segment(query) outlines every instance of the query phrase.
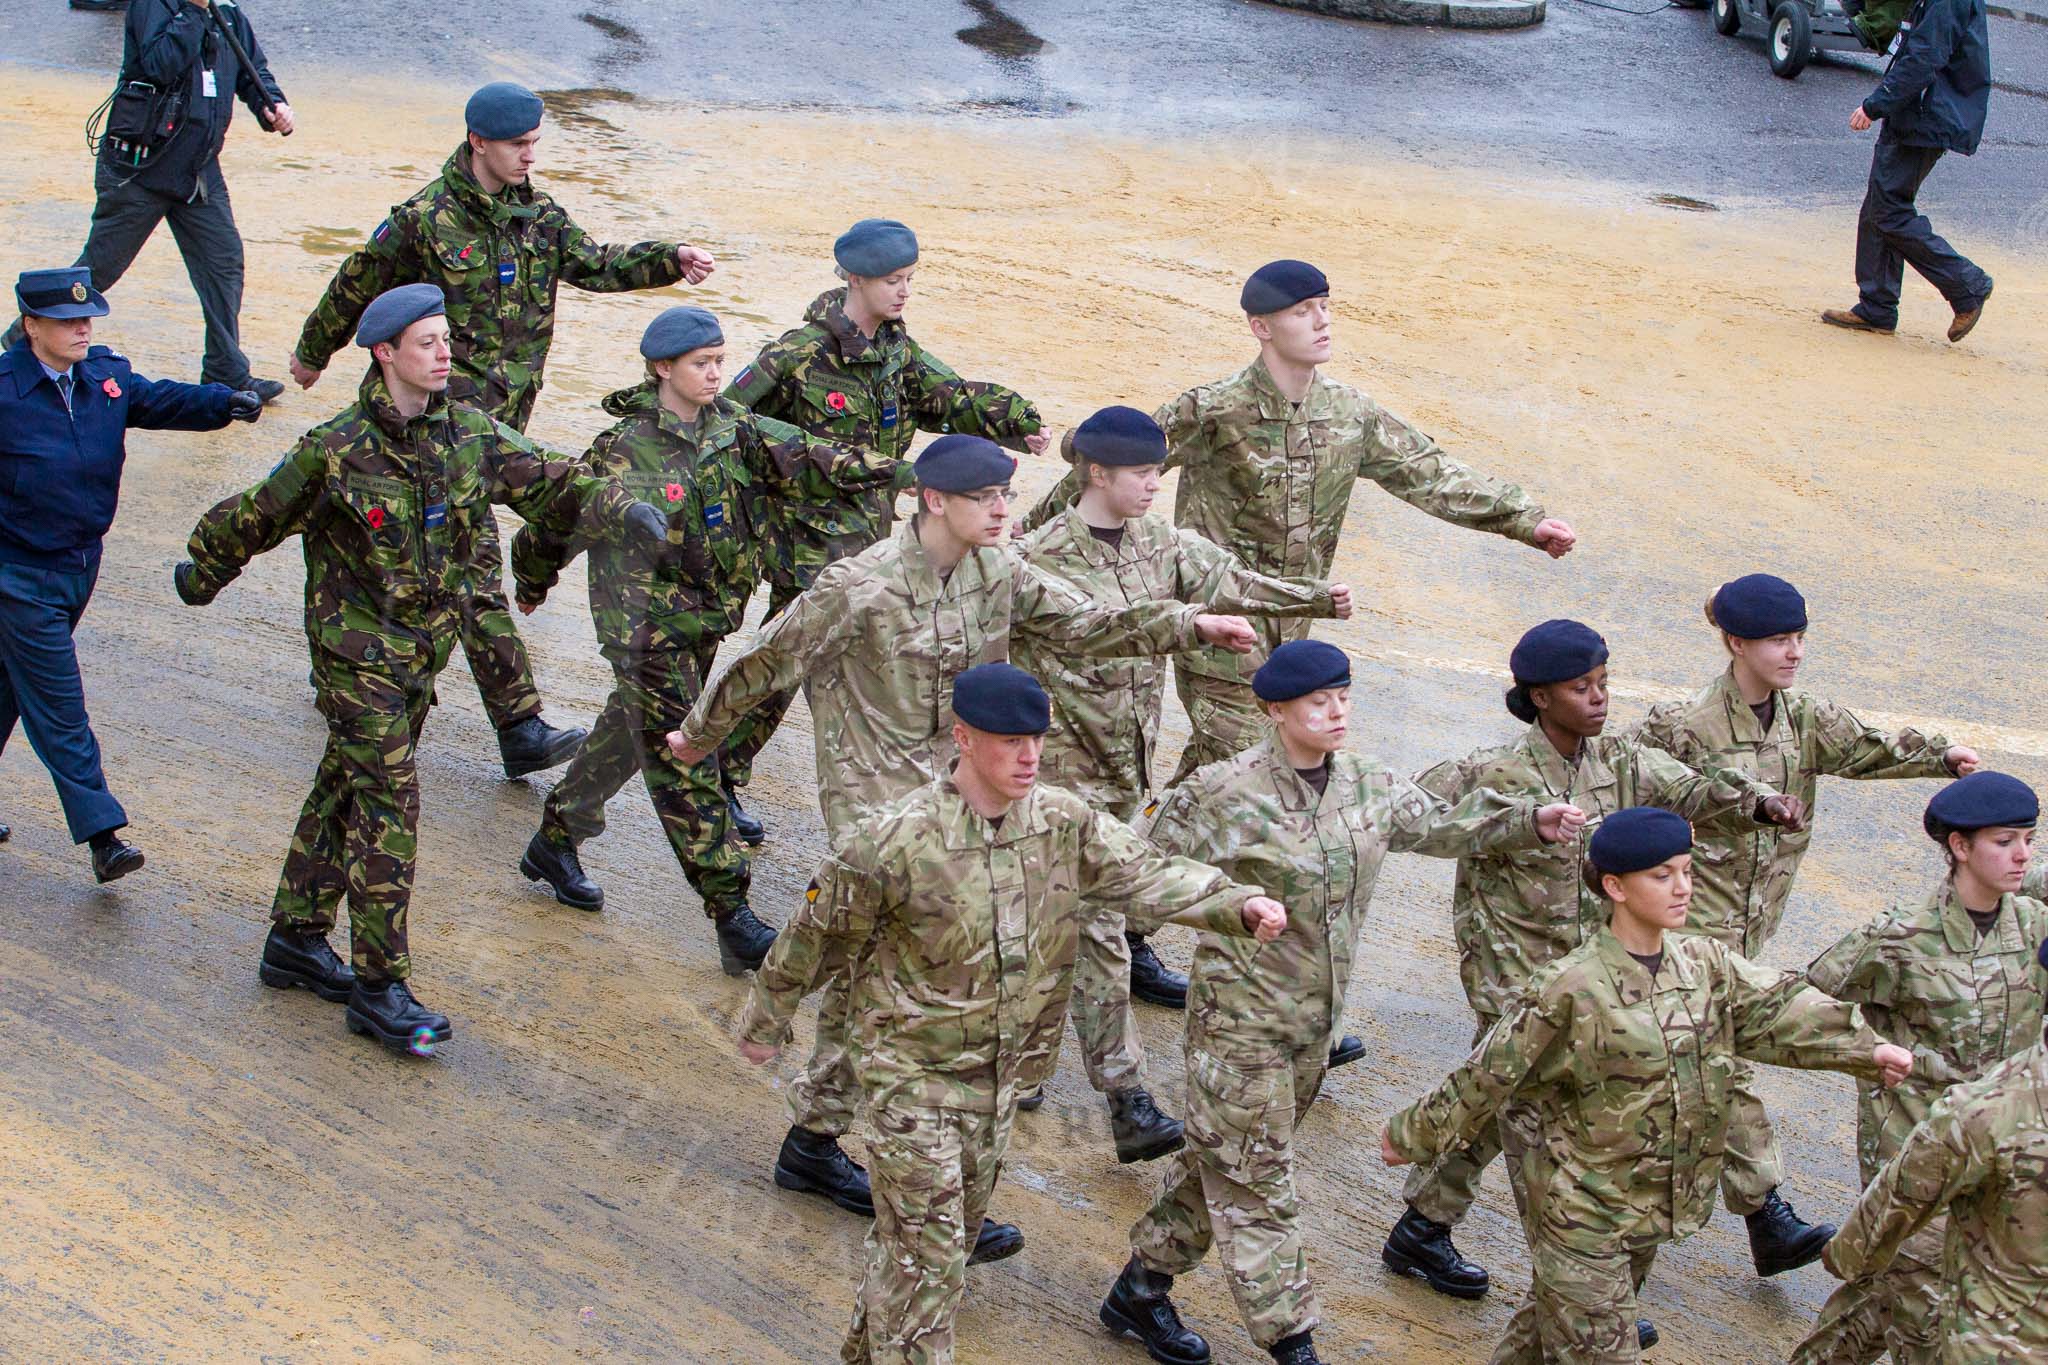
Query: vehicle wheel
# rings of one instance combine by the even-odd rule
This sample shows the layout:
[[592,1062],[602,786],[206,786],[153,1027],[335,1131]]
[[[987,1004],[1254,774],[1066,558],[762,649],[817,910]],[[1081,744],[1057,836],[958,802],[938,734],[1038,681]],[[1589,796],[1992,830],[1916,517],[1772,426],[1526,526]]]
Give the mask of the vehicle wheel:
[[1782,0],[1772,12],[1768,51],[1771,71],[1782,79],[1796,78],[1808,63],[1813,53],[1810,19],[1804,7],[1795,0]]
[[1712,0],[1710,18],[1716,31],[1725,36],[1735,36],[1739,31],[1741,24],[1741,15],[1736,0]]

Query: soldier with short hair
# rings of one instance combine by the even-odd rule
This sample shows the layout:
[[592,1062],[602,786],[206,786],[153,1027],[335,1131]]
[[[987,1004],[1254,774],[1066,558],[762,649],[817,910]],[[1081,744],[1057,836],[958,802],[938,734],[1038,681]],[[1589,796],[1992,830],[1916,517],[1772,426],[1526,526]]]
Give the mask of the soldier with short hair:
[[[328,742],[285,860],[258,974],[275,988],[306,987],[325,1000],[346,1001],[348,1027],[395,1048],[430,1051],[453,1033],[446,1017],[428,1010],[411,993],[407,920],[416,859],[419,793],[415,754],[439,673],[455,644],[493,502],[503,502],[556,536],[599,535],[636,541],[650,554],[667,539],[662,514],[472,406],[447,400],[452,347],[438,287],[416,283],[388,291],[363,310],[357,342],[374,357],[354,404],[308,432],[260,483],[217,504],[201,519],[173,576],[177,593],[188,605],[208,604],[256,556],[301,535],[306,559],[305,623]],[[351,921],[352,966],[339,961],[325,937],[344,897]]]
[[1002,1255],[1022,1247],[1021,1234],[987,1225],[984,1217],[1006,1150],[1018,1097],[1043,1082],[1064,1028],[1084,897],[1117,901],[1148,925],[1177,922],[1217,934],[1270,943],[1287,924],[1283,905],[1200,861],[1160,854],[1117,821],[1071,793],[1036,781],[1051,704],[1035,678],[1000,661],[961,671],[951,688],[953,763],[940,779],[869,814],[840,837],[760,971],[737,1027],[742,1055],[758,1064],[774,1059],[802,997],[831,976],[850,973],[864,1097],[877,1136],[870,1149],[875,1213],[851,1327],[839,1358],[847,1365],[950,1365],[965,1268],[996,1231],[1008,1231]]
[[[493,82],[474,91],[465,108],[466,136],[435,179],[393,210],[364,246],[343,260],[304,326],[289,367],[299,385],[310,388],[349,338],[371,300],[408,281],[435,284],[445,297],[454,357],[449,395],[523,433],[537,401],[553,336],[558,289],[564,284],[592,292],[621,292],[703,280],[715,268],[712,256],[698,247],[659,240],[620,246],[597,244],[531,176],[545,110],[538,94],[510,82]],[[568,760],[586,732],[547,724],[529,656],[507,601],[497,525],[487,517],[475,538],[476,570],[460,618],[462,647],[499,743],[508,779],[544,770]]]

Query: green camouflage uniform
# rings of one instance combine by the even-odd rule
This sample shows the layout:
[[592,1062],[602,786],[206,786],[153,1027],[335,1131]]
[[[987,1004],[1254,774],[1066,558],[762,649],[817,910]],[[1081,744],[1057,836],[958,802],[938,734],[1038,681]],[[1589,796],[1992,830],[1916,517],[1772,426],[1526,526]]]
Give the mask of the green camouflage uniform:
[[[1154,414],[1168,436],[1167,468],[1181,468],[1174,521],[1230,551],[1256,572],[1278,577],[1328,578],[1354,485],[1361,477],[1441,520],[1533,544],[1534,529],[1547,515],[1518,487],[1472,470],[1444,454],[1433,439],[1377,405],[1368,395],[1318,374],[1300,405],[1281,395],[1260,360],[1236,376],[1186,392]],[[1277,644],[1309,635],[1307,623],[1296,618],[1260,625],[1261,645],[1246,657],[1207,647],[1178,656],[1176,688],[1191,723],[1191,736],[1173,782],[1204,764],[1238,753],[1263,737],[1269,727],[1250,690],[1250,677]],[[1078,475],[1071,472],[1031,514],[1027,527],[1052,518],[1079,492]]]
[[1262,886],[1288,908],[1288,929],[1271,944],[1202,937],[1194,958],[1186,1020],[1186,1146],[1175,1156],[1154,1205],[1131,1228],[1132,1253],[1154,1272],[1177,1276],[1192,1272],[1215,1244],[1242,1319],[1261,1348],[1318,1325],[1321,1309],[1306,1267],[1293,1169],[1293,1137],[1320,1089],[1333,1039],[1341,1034],[1347,988],[1380,864],[1389,851],[1455,857],[1479,850],[1535,845],[1534,802],[1479,790],[1452,806],[1366,758],[1342,750],[1330,756],[1325,790],[1317,793],[1270,739],[1235,757],[1205,767],[1165,795],[1140,828],[1165,852],[1204,858],[1241,881]]
[[[692,747],[715,748],[752,710],[801,682],[811,706],[821,807],[830,843],[842,845],[860,819],[947,771],[954,757],[950,696],[954,677],[973,665],[1008,660],[1012,633],[1041,633],[1061,649],[1094,657],[1169,653],[1193,641],[1200,607],[1153,601],[1116,609],[1099,606],[1000,547],[971,550],[942,580],[926,558],[912,517],[890,539],[827,567],[788,610],[768,623],[754,648],[736,660],[699,699],[679,728]],[[856,1084],[845,1052],[849,1026],[846,976],[841,972],[827,980],[811,1062],[789,1091],[795,1125],[820,1133],[843,1134],[851,1122]]]
[[[1696,769],[1726,768],[1770,785],[1806,804],[1810,828],[1794,833],[1773,825],[1733,835],[1715,831],[1698,838],[1693,851],[1694,894],[1687,929],[1711,935],[1748,959],[1760,957],[1780,925],[1797,868],[1811,842],[1818,775],[1866,779],[1950,776],[1943,759],[1948,740],[1909,728],[1892,737],[1865,724],[1846,709],[1797,689],[1777,692],[1771,727],[1766,731],[1738,691],[1731,669],[1689,700],[1656,706],[1641,727],[1641,737]],[[1783,1164],[1775,1133],[1744,1068],[1739,1068],[1723,1190],[1724,1203],[1735,1214],[1752,1213],[1783,1180]]]
[[1948,1291],[1940,1356],[1941,1365],[2035,1362],[2048,1358],[2048,1168],[2048,1042],[2037,1037],[2029,1048],[1943,1095],[1876,1176],[1823,1254],[1827,1268],[1849,1281],[1878,1276],[1924,1227],[1946,1210],[1947,1224],[1939,1271]]
[[670,549],[657,565],[645,551],[561,540],[526,526],[513,538],[512,565],[521,605],[537,604],[578,551],[591,549],[590,608],[601,650],[614,669],[615,686],[590,734],[547,800],[540,833],[558,847],[572,848],[604,831],[604,805],[636,771],[642,774],[659,820],[689,882],[714,918],[745,903],[749,884],[748,854],[727,832],[727,808],[716,755],[691,768],[675,758],[665,740],[698,698],[720,641],[738,627],[761,572],[771,498],[815,494],[839,477],[858,482],[869,477],[861,458],[720,398],[687,425],[662,406],[655,380],[609,394],[603,408],[620,421],[595,439],[584,460],[596,474],[616,478],[632,495],[668,512]]
[[761,1044],[784,1044],[802,996],[827,981],[852,976],[852,1024],[865,1099],[876,1136],[868,1150],[876,1216],[867,1238],[865,1268],[842,1362],[941,1365],[953,1361],[953,1319],[964,1288],[964,1269],[1004,1158],[1017,1098],[1042,1084],[1053,1062],[1066,1015],[1084,898],[1119,900],[1150,925],[1175,921],[1219,934],[1245,935],[1241,906],[1259,891],[1189,859],[1162,857],[1118,822],[1071,793],[1040,785],[993,824],[971,809],[950,779],[940,779],[871,815],[845,834],[756,975],[752,1000],[737,1023],[740,1037]]
[[[772,591],[767,615],[774,616],[811,585],[825,565],[860,552],[884,538],[893,524],[895,492],[914,486],[907,451],[919,431],[978,434],[1016,451],[1042,427],[1036,407],[1011,390],[985,381],[964,380],[915,341],[900,320],[883,321],[870,338],[845,314],[846,287],[822,293],[806,310],[804,324],[771,343],[728,385],[727,396],[756,412],[794,424],[814,436],[863,452],[875,465],[893,470],[895,480],[864,491],[782,499],[775,506],[778,545],[767,569]],[[772,737],[795,694],[792,687],[758,709],[727,745],[727,776],[737,785],[746,785],[755,753]]]
[[405,925],[416,856],[419,795],[414,755],[438,674],[450,655],[478,566],[474,548],[499,501],[556,535],[617,534],[632,501],[623,491],[472,407],[435,396],[421,416],[405,418],[375,368],[363,381],[358,402],[307,433],[260,484],[211,508],[195,529],[188,545],[198,593],[209,598],[237,576],[248,560],[300,534],[307,566],[305,619],[320,707],[331,733],[293,837],[273,906],[273,919],[297,931],[326,932],[345,893],[350,913],[355,971],[369,983],[410,975]]
[[[1115,544],[1099,539],[1072,507],[1017,546],[1028,563],[1058,577],[1100,605],[1118,606],[1149,600],[1192,602],[1217,612],[1329,617],[1334,613],[1327,583],[1271,578],[1248,571],[1226,551],[1154,514],[1128,520]],[[1166,664],[1160,657],[1101,660],[1077,657],[1025,635],[1017,639],[1012,661],[1039,679],[1052,699],[1052,722],[1041,760],[1041,780],[1080,794],[1090,805],[1129,822],[1150,791],[1150,760],[1157,747]],[[1091,1085],[1106,1094],[1142,1084],[1143,1049],[1129,993],[1130,953],[1122,905],[1090,903],[1075,980],[1074,1024]]]
[[[1480,788],[1548,803],[1569,801],[1587,814],[1590,828],[1616,810],[1641,805],[1665,806],[1699,825],[1747,831],[1760,805],[1778,793],[1733,772],[1701,774],[1630,735],[1602,735],[1582,740],[1577,760],[1565,759],[1534,722],[1514,743],[1480,749],[1465,758],[1443,762],[1417,776],[1416,783],[1441,800],[1455,801]],[[1464,991],[1477,1017],[1476,1047],[1539,969],[1571,951],[1606,924],[1608,903],[1583,883],[1584,841],[1465,856],[1458,863],[1451,917]],[[1489,1128],[1472,1146],[1452,1152],[1434,1167],[1418,1166],[1410,1175],[1403,1196],[1421,1215],[1449,1225],[1462,1220],[1476,1196],[1481,1172],[1501,1151],[1500,1134]],[[1511,1104],[1502,1121],[1511,1127],[1519,1117]]]
[[[324,369],[350,344],[364,308],[385,290],[416,281],[436,284],[444,292],[453,353],[449,400],[474,405],[523,432],[537,400],[554,327],[556,296],[560,283],[602,293],[671,285],[682,278],[674,243],[644,242],[626,248],[593,243],[553,198],[527,183],[491,196],[476,182],[467,141],[447,160],[440,176],[393,210],[365,245],[344,260],[303,328],[295,353],[309,368]],[[499,730],[542,711],[528,656],[505,597],[496,520],[487,517],[474,540],[477,565],[473,597],[462,602],[461,643],[492,723]]]
[[[2048,935],[2048,906],[2026,896],[2005,896],[1991,930],[1980,937],[1949,882],[1921,903],[1901,906],[1846,936],[1808,967],[1809,981],[1839,999],[1860,1003],[1874,1028],[1923,1059],[1912,1077],[1896,1089],[1859,1085],[1858,1155],[1862,1178],[1867,1184],[1899,1150],[1949,1084],[1973,1079],[2031,1045],[2041,1034],[2047,976],[2034,950]],[[1889,1347],[1895,1365],[1929,1365],[1939,1359],[1943,1330],[1942,1227],[1937,1219],[1904,1244],[1886,1271],[1842,1285],[1824,1306],[1818,1326],[1793,1355],[1794,1365],[1869,1365]]]
[[1508,1154],[1518,1164],[1534,1284],[1492,1357],[1495,1365],[1540,1365],[1546,1361],[1615,1365],[1638,1361],[1636,1293],[1659,1246],[1697,1233],[1711,1216],[1735,1095],[1737,1058],[1877,1078],[1873,1051],[1880,1041],[1856,1007],[1829,999],[1796,974],[1767,972],[1710,937],[1668,935],[1655,978],[1605,928],[1541,971],[1468,1059],[1430,1094],[1393,1116],[1386,1132],[1396,1152],[1426,1162],[1467,1144],[1496,1123],[1509,1103],[1522,1101],[1530,1117]]

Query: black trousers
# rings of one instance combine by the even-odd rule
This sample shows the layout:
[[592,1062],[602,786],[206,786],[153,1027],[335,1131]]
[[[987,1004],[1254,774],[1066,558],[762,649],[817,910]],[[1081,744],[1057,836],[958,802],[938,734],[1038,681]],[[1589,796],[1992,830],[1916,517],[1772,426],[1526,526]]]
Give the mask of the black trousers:
[[1977,305],[1990,290],[1990,277],[1938,235],[1914,203],[1919,189],[1944,152],[1938,148],[1910,146],[1880,137],[1874,150],[1866,195],[1859,214],[1855,263],[1860,300],[1854,311],[1875,326],[1895,327],[1905,264],[1911,264],[1958,311]]

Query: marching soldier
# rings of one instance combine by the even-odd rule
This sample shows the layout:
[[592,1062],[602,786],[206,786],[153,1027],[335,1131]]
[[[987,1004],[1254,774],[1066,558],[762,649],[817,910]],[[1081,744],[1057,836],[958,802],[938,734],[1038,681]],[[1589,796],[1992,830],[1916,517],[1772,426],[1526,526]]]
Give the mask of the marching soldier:
[[[476,408],[523,433],[539,395],[553,334],[557,291],[562,283],[594,292],[620,292],[702,280],[713,270],[712,256],[697,247],[654,241],[614,247],[596,243],[530,178],[545,109],[539,97],[523,87],[499,81],[476,90],[465,107],[467,134],[437,178],[392,211],[363,247],[344,260],[303,328],[289,367],[299,385],[310,389],[348,338],[371,299],[408,281],[433,283],[446,299],[454,359],[449,398]],[[487,516],[475,536],[474,596],[461,604],[461,645],[499,741],[507,777],[518,777],[562,764],[584,739],[584,731],[547,724],[528,654],[507,604],[498,530]]]
[[[1731,660],[1728,670],[1689,700],[1656,706],[1641,727],[1642,738],[1698,770],[1725,768],[1768,784],[1814,810],[1817,774],[1859,779],[1938,777],[1967,774],[1979,763],[1975,751],[1913,728],[1887,736],[1842,707],[1792,687],[1805,652],[1806,604],[1794,585],[1768,574],[1752,574],[1720,586],[1705,609]],[[1698,845],[1691,930],[1712,935],[1745,958],[1759,958],[1780,925],[1797,868],[1811,841],[1810,823],[1798,829],[1706,830]],[[1756,1273],[1766,1277],[1807,1264],[1818,1257],[1833,1228],[1802,1221],[1782,1196],[1783,1164],[1774,1131],[1744,1067],[1738,1067],[1722,1194],[1729,1211],[1745,1216]]]
[[1589,872],[1612,907],[1608,925],[1540,973],[1468,1060],[1428,1095],[1394,1115],[1383,1134],[1382,1156],[1391,1166],[1432,1159],[1473,1140],[1519,1099],[1530,1109],[1529,1122],[1508,1128],[1510,1170],[1519,1173],[1534,1285],[1492,1355],[1493,1365],[1633,1365],[1642,1351],[1636,1297],[1659,1246],[1697,1233],[1711,1214],[1734,1096],[1734,1056],[1898,1084],[1913,1066],[1913,1054],[1878,1038],[1856,1007],[1831,1000],[1795,973],[1772,974],[1710,937],[1683,932],[1692,888],[1691,830],[1682,816],[1656,807],[1632,807],[1607,815],[1588,843]]
[[[729,832],[717,756],[685,768],[664,741],[699,696],[720,642],[739,626],[770,545],[768,508],[772,498],[827,494],[842,481],[854,491],[875,481],[861,455],[814,440],[789,425],[753,414],[721,395],[725,342],[717,317],[701,307],[667,309],[647,328],[639,349],[648,371],[642,384],[610,394],[602,406],[620,421],[597,438],[584,459],[592,471],[668,512],[668,546],[654,558],[603,541],[591,544],[590,605],[600,644],[615,673],[615,686],[588,739],[547,798],[542,822],[520,862],[524,875],[547,883],[562,904],[600,910],[604,894],[579,864],[578,844],[603,832],[605,804],[637,770],[642,774],[664,833],[715,926],[722,964],[731,975],[756,968],[774,936],[750,909],[748,856]],[[511,557],[520,611],[533,611],[583,544],[558,540],[529,525],[514,535]]]
[[[1808,980],[1836,998],[1860,1004],[1873,1024],[1925,1063],[1895,1091],[1859,1085],[1858,1159],[1866,1185],[1894,1157],[1949,1084],[1975,1080],[2040,1039],[2048,974],[2036,961],[2035,947],[2048,936],[2048,906],[2025,893],[2039,803],[2033,789],[2005,774],[1980,770],[1940,790],[1928,805],[1923,826],[1941,845],[1950,871],[1934,895],[1895,909],[1845,936],[1807,968]],[[1792,1355],[1793,1365],[1867,1365],[1889,1350],[1896,1365],[1927,1365],[1940,1359],[1944,1330],[1943,1228],[1935,1221],[1913,1235],[1885,1269],[1841,1285],[1823,1308],[1819,1323]]]
[[[1281,260],[1262,266],[1244,284],[1240,300],[1260,355],[1236,376],[1183,393],[1156,412],[1169,444],[1166,467],[1181,469],[1174,521],[1220,545],[1256,572],[1278,577],[1325,578],[1333,562],[1354,484],[1364,478],[1441,520],[1510,537],[1560,558],[1577,540],[1568,524],[1550,517],[1520,489],[1455,462],[1430,438],[1358,391],[1321,374],[1332,353],[1329,283],[1320,270],[1301,261]],[[1266,733],[1267,724],[1248,684],[1252,669],[1281,641],[1306,637],[1309,627],[1297,618],[1260,627],[1260,648],[1243,660],[1205,649],[1177,657],[1176,688],[1190,721],[1191,736],[1173,783],[1203,765],[1248,749]],[[1078,490],[1071,474],[1033,510],[1025,525],[1032,528],[1060,512]]]
[[[1217,610],[1348,618],[1352,599],[1346,585],[1270,578],[1246,570],[1223,549],[1151,513],[1166,455],[1164,433],[1148,415],[1127,407],[1108,407],[1088,418],[1073,432],[1072,447],[1085,487],[1063,516],[1046,524],[1018,547],[1023,559],[1107,607],[1147,600],[1194,602]],[[1017,662],[1045,682],[1055,715],[1043,756],[1045,779],[1128,823],[1151,791],[1151,758],[1157,746],[1165,667],[1163,658],[1083,659],[1023,635],[1014,644]],[[1143,935],[1127,929],[1120,905],[1091,904],[1082,931],[1072,1014],[1090,1084],[1107,1098],[1118,1159],[1125,1163],[1164,1156],[1182,1145],[1181,1124],[1160,1113],[1143,1082],[1143,1051],[1131,1003],[1133,996],[1184,1007],[1187,981],[1163,966]]]
[[[1051,705],[1034,678],[1007,663],[990,663],[960,672],[952,688],[954,764],[949,774],[863,819],[839,839],[759,973],[738,1027],[741,1053],[756,1064],[773,1060],[802,997],[830,977],[851,972],[863,1091],[877,1137],[872,1149],[875,1214],[853,1320],[840,1358],[844,1365],[950,1365],[965,1266],[977,1260],[968,1228],[985,1244],[993,1230],[983,1219],[1007,1146],[1017,1099],[1045,1079],[1064,1027],[1085,897],[1125,904],[1148,924],[1169,922],[1270,943],[1288,922],[1282,904],[1200,862],[1158,854],[1120,823],[1071,793],[1035,781]],[[1004,1228],[1007,1255],[1023,1245],[1015,1230]]]
[[[261,483],[212,507],[197,525],[173,583],[187,604],[206,605],[256,556],[299,534],[305,540],[307,628],[320,707],[331,733],[294,833],[276,894],[259,976],[273,988],[307,987],[326,1000],[347,1001],[347,1026],[393,1047],[426,1052],[451,1037],[450,1022],[413,998],[406,923],[416,857],[419,798],[415,753],[439,673],[453,648],[476,566],[475,543],[491,524],[490,502],[502,501],[555,535],[602,533],[636,539],[651,553],[666,540],[662,514],[470,406],[446,399],[453,349],[438,287],[417,283],[388,291],[363,310],[357,340],[374,358],[354,404],[306,434]],[[352,966],[339,961],[325,938],[344,895],[351,920]]]
[[[734,380],[727,395],[758,413],[794,424],[820,439],[865,452],[873,463],[894,468],[897,481],[864,490],[782,499],[775,507],[783,543],[769,568],[771,595],[767,615],[773,617],[810,586],[825,565],[866,549],[886,537],[893,523],[895,494],[914,483],[905,455],[919,430],[983,436],[1009,449],[1041,452],[1047,443],[1039,413],[1027,399],[996,383],[963,379],[911,337],[903,321],[920,252],[912,229],[891,219],[858,221],[834,242],[835,273],[845,283],[812,301],[802,325],[767,345]],[[791,688],[758,709],[727,745],[725,777],[737,828],[754,844],[766,837],[758,821],[744,810],[737,794],[750,780],[752,758],[772,736],[795,693]]]
[[[1169,653],[1197,640],[1250,647],[1250,623],[1176,602],[1141,602],[1115,609],[1096,605],[1002,549],[1014,458],[984,438],[953,434],[930,443],[915,462],[921,509],[889,540],[829,567],[700,698],[668,743],[682,762],[693,765],[709,755],[750,713],[802,681],[812,709],[821,807],[829,841],[841,846],[859,820],[944,773],[954,754],[950,729],[940,729],[953,679],[972,664],[1006,661],[1013,633],[1040,633],[1064,650],[1097,658]],[[852,1123],[856,1082],[847,1050],[851,1022],[846,973],[828,974],[812,1058],[789,1092],[792,1121],[774,1170],[781,1187],[818,1194],[857,1214],[872,1212],[866,1176],[837,1145]]]
[[1281,1365],[1316,1365],[1312,1334],[1322,1311],[1306,1265],[1293,1172],[1293,1138],[1319,1092],[1342,1021],[1348,984],[1380,864],[1387,853],[1405,851],[1443,857],[1573,839],[1584,817],[1568,804],[1475,791],[1453,806],[1346,748],[1351,664],[1338,647],[1313,640],[1282,643],[1254,676],[1254,686],[1275,727],[1270,737],[1232,759],[1209,765],[1166,793],[1144,829],[1164,852],[1208,857],[1232,876],[1259,882],[1289,906],[1289,931],[1262,948],[1204,936],[1196,951],[1186,1020],[1187,1146],[1177,1155],[1155,1204],[1130,1230],[1131,1257],[1099,1311],[1106,1327],[1139,1337],[1155,1360],[1198,1365],[1211,1359],[1207,1341],[1183,1325],[1168,1296],[1174,1277],[1194,1271],[1214,1245],[1252,1339]]

